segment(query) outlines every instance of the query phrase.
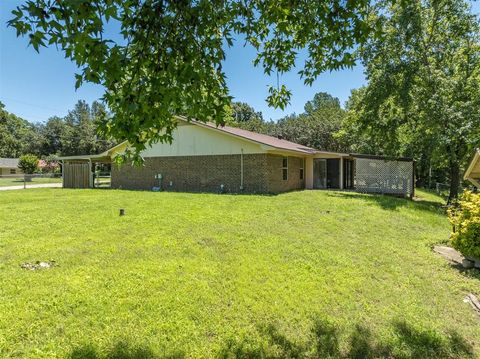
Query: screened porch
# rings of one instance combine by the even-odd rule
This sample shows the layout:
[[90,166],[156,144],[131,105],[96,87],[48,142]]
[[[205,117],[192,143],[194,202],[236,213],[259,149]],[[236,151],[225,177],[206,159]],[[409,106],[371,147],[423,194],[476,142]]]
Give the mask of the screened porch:
[[412,159],[408,158],[391,158],[358,154],[349,154],[319,153],[315,155],[310,164],[312,173],[311,178],[307,178],[306,188],[317,189],[330,189],[351,190],[366,193],[378,193],[409,197],[414,196],[414,163]]

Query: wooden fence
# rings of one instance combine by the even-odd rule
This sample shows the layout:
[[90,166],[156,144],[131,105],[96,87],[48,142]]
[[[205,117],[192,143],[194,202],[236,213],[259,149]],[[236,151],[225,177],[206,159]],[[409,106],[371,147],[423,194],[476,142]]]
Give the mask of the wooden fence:
[[63,167],[63,188],[92,188],[92,181],[91,164],[88,162],[64,162]]

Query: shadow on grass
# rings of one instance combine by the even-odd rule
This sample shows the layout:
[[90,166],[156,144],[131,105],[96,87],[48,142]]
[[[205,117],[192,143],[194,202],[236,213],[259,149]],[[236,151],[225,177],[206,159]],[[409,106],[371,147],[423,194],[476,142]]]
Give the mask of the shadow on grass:
[[313,325],[309,342],[303,345],[295,343],[279,333],[275,327],[270,325],[260,330],[266,344],[258,347],[247,342],[228,342],[219,354],[220,358],[335,358],[343,359],[382,358],[476,358],[471,345],[457,333],[452,331],[445,337],[434,331],[424,331],[416,329],[404,322],[393,322],[393,329],[396,339],[387,342],[383,342],[375,337],[368,327],[357,325],[352,328],[346,340],[345,345],[341,346],[342,331],[334,324],[328,321],[318,320]]
[[[439,358],[446,359],[475,358],[472,346],[456,332],[452,330],[445,335],[432,330],[423,330],[417,329],[403,321],[393,322],[392,327],[394,334],[391,339],[387,340],[376,337],[368,327],[358,324],[344,331],[331,321],[320,319],[316,319],[311,328],[309,338],[305,343],[297,343],[281,333],[274,325],[266,325],[258,328],[257,338],[253,341],[246,340],[240,341],[230,340],[225,343],[215,357],[220,358],[240,358],[247,359],[266,358],[270,359],[305,358],[327,358],[350,359],[380,358],[427,359]],[[125,342],[119,342],[109,350],[99,352],[95,347],[88,345],[75,348],[69,355],[69,359],[158,359],[162,358],[181,359],[186,358],[183,352],[160,355],[147,347],[139,346],[133,346]]]
[[473,268],[464,268],[462,264],[450,262],[450,267],[457,270],[462,275],[468,278],[479,280],[480,280],[480,269],[475,267]]
[[327,195],[332,197],[361,200],[367,202],[377,205],[383,209],[388,210],[396,210],[401,207],[410,206],[414,206],[415,208],[434,213],[445,213],[445,211],[440,203],[432,201],[420,200],[413,200],[405,198],[400,198],[392,196],[376,194],[370,194],[366,195],[362,194],[347,192],[332,192]]
[[166,355],[159,355],[153,352],[150,348],[146,347],[132,346],[125,342],[118,342],[114,347],[107,351],[100,353],[91,345],[87,345],[75,348],[69,355],[69,359],[182,359],[186,356],[182,353],[177,353]]

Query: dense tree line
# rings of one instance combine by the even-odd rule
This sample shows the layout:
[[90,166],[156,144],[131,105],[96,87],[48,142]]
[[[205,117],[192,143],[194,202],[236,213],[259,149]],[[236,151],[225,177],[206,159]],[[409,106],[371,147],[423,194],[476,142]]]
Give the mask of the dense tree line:
[[0,157],[15,158],[25,154],[33,154],[44,158],[51,155],[63,156],[100,153],[113,146],[113,142],[106,139],[97,133],[97,127],[98,121],[107,115],[105,106],[98,102],[93,102],[91,106],[84,101],[79,101],[71,111],[64,117],[53,116],[44,123],[31,123],[7,111],[0,102]]

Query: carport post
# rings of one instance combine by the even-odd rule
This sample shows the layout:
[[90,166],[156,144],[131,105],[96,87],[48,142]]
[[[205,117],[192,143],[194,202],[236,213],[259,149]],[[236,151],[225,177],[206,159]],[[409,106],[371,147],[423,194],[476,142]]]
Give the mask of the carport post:
[[344,188],[344,179],[343,181],[344,175],[344,169],[343,167],[344,161],[343,157],[340,157],[339,175],[339,187],[342,191]]
[[92,162],[91,158],[88,159],[89,163],[89,188],[93,188],[94,187],[93,180],[92,163]]
[[313,158],[309,156],[305,158],[304,172],[305,182],[305,188],[308,189],[313,189]]
[[65,184],[64,171],[64,161],[62,160],[60,161],[61,169],[62,184],[62,188],[65,188]]
[[412,160],[412,190],[410,196],[411,199],[413,199],[415,195],[415,176],[416,164],[414,160]]

